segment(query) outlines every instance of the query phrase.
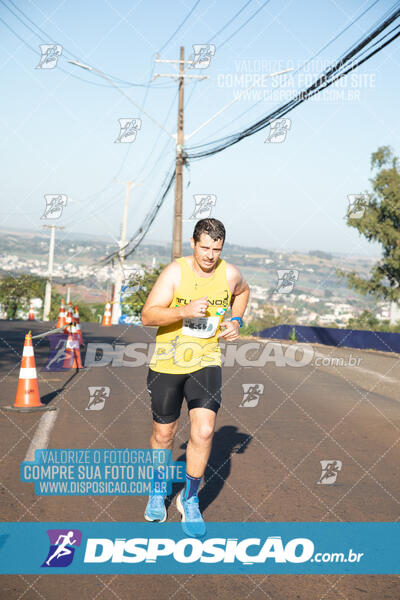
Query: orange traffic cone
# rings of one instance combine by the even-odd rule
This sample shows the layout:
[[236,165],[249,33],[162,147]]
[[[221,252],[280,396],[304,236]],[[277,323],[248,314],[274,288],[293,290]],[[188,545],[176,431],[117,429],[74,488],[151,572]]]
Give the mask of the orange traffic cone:
[[80,342],[78,332],[74,323],[73,326],[72,337],[74,345],[73,356],[73,361],[72,368],[82,369],[83,367],[81,359],[80,346]]
[[66,316],[66,324],[71,324],[73,321],[73,313],[72,304],[70,301],[68,304],[68,308]]
[[107,302],[102,322],[102,326],[110,326],[112,325],[111,320],[111,304],[108,302]]
[[28,320],[35,320],[35,314],[33,305],[31,303],[28,316]]
[[79,307],[76,305],[74,308],[75,311],[73,315],[74,320],[80,345],[84,345],[80,324]]
[[6,409],[21,412],[29,412],[51,410],[56,410],[55,406],[48,406],[41,403],[40,399],[35,361],[32,340],[31,331],[25,336],[25,340],[18,383],[16,398],[14,405],[5,407]]
[[67,328],[68,332],[68,336],[67,343],[65,349],[65,357],[64,361],[63,368],[67,369],[74,368],[79,369],[83,368],[80,351],[79,339],[77,334],[75,325],[73,323]]
[[57,323],[57,328],[59,328],[64,327],[66,323],[65,314],[65,302],[63,298],[61,301],[60,311]]

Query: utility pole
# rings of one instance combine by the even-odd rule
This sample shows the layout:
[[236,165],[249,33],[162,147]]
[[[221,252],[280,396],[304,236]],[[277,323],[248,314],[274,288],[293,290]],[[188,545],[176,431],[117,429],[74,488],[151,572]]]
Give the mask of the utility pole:
[[44,228],[50,229],[51,232],[50,237],[48,267],[47,279],[46,283],[44,304],[43,315],[43,321],[49,321],[49,316],[51,305],[51,292],[52,282],[53,268],[54,258],[55,236],[55,230],[58,229],[62,230],[65,227],[58,227],[54,225],[43,225]]
[[121,233],[121,238],[119,243],[120,249],[118,255],[114,287],[112,310],[112,324],[118,324],[120,313],[120,299],[121,289],[124,277],[123,267],[125,259],[124,254],[126,242],[126,237],[130,189],[136,185],[140,185],[140,182],[136,183],[130,180],[126,181],[116,181],[119,183],[126,185],[126,192]]
[[[84,69],[92,72],[98,75],[107,81],[122,95],[145,115],[165,133],[174,139],[176,143],[176,166],[175,173],[176,177],[175,188],[174,221],[173,230],[172,259],[180,257],[182,253],[182,210],[183,168],[185,158],[184,147],[184,142],[186,141],[207,125],[236,102],[245,94],[257,84],[255,83],[251,86],[242,92],[232,101],[220,110],[199,127],[191,134],[185,137],[183,128],[184,118],[184,82],[185,78],[202,80],[208,78],[208,76],[200,75],[189,75],[185,73],[185,64],[193,65],[195,62],[192,58],[188,60],[184,61],[184,47],[180,46],[180,60],[160,59],[157,54],[155,62],[160,63],[166,63],[179,64],[179,73],[167,74],[163,74],[155,73],[154,80],[158,77],[171,77],[178,80],[179,88],[178,123],[177,134],[171,134],[159,122],[146,112],[131,98],[108,76],[98,69],[74,60],[68,60],[67,62]],[[290,68],[279,72],[269,74],[265,77],[273,77],[284,74],[294,69]]]
[[179,92],[178,115],[176,155],[175,184],[174,218],[173,227],[172,260],[182,256],[182,212],[183,174],[183,164],[184,158],[183,154],[184,142],[184,47],[181,45],[180,52],[179,75]]
[[176,157],[175,180],[175,192],[174,213],[173,230],[172,253],[172,260],[182,256],[182,207],[183,185],[184,146],[184,78],[199,79],[204,79],[208,76],[185,75],[185,64],[193,65],[193,60],[184,61],[184,47],[180,46],[180,58],[178,61],[174,60],[163,60],[156,58],[154,62],[165,63],[179,63],[179,75],[175,74],[156,74],[155,77],[171,77],[178,79],[179,91],[178,114],[177,134],[174,136],[176,140]]

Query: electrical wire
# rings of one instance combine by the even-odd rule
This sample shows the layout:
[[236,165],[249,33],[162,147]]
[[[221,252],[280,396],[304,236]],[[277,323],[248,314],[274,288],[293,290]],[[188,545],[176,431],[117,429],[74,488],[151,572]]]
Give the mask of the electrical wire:
[[[121,194],[119,190],[110,197],[105,198],[98,204],[95,205],[96,212],[101,212],[105,209],[110,209],[115,201],[120,198]],[[140,169],[134,179],[138,180],[141,176],[154,152],[161,135],[161,130],[160,130],[154,143],[150,151],[144,160]],[[148,180],[155,168],[160,166],[160,161],[165,152],[166,147],[174,141],[167,137],[166,143],[154,163],[150,171],[143,178],[142,183]],[[172,100],[166,115],[163,125],[166,126],[174,104],[179,91],[177,88],[176,93]],[[115,184],[114,180],[113,180],[103,188],[103,190],[95,195],[90,195],[97,198],[109,187]],[[68,227],[72,223],[76,221],[77,214],[75,214],[70,217],[70,221],[64,226]],[[87,203],[88,197],[78,201],[80,204],[84,204],[86,208],[91,208]],[[132,148],[133,144],[129,144],[128,152]],[[79,217],[82,218],[82,212],[80,212]],[[119,170],[121,171],[123,164]],[[127,155],[124,160],[125,163]]]
[[218,45],[219,50],[244,28],[260,11],[264,9],[264,7],[272,0],[266,0],[245,22],[226,39],[225,39],[223,43]]
[[[370,33],[359,42],[348,49],[337,61],[334,65],[326,69],[317,79],[314,83],[299,93],[291,100],[254,124],[235,134],[201,145],[195,146],[187,150],[187,160],[195,160],[216,154],[229,147],[267,127],[271,121],[282,117],[306,100],[323,90],[362,64],[395,40],[400,33],[394,35],[384,43],[380,43],[386,36],[380,37],[378,41],[379,45],[375,50],[370,51],[376,43],[371,46],[370,42],[376,38],[400,16],[400,10],[395,10]],[[368,53],[366,57],[359,59],[364,53],[364,48]]]
[[[332,38],[305,62],[292,73],[291,74],[291,78],[297,73],[301,71],[313,60],[317,57],[340,37],[350,28],[356,24],[363,16],[377,4],[381,0],[374,0],[371,5],[364,10],[356,17],[342,30]],[[241,113],[238,117],[219,128],[215,133],[222,131],[241,119],[246,114],[254,109],[259,104],[263,101],[263,97]],[[380,19],[381,20],[388,16],[395,7],[400,4],[400,2],[396,2]],[[376,25],[373,25],[367,32],[371,32]],[[188,101],[189,103],[190,97]]]
[[[245,9],[253,0],[249,0],[243,4],[237,13],[226,22],[220,30],[209,39],[206,43],[208,44],[215,40],[215,38],[227,28]],[[197,88],[198,83],[200,81],[196,80],[186,103],[185,108],[188,106]]]
[[[198,0],[171,36],[167,40],[158,51],[158,54],[162,52],[172,40],[178,32],[187,21],[201,0]],[[156,147],[161,134],[161,132],[159,132],[157,137],[149,154],[144,161],[135,178],[136,180],[140,177]],[[168,138],[157,160],[155,161],[153,166],[149,173],[145,176],[144,180],[146,180],[150,177],[154,170],[159,164],[161,157],[163,156],[167,146],[171,143]],[[165,127],[179,91],[175,86],[168,86],[176,89],[176,93],[173,99],[170,107],[165,118],[163,126]],[[150,87],[148,85],[142,105],[141,110],[143,110],[146,103]],[[149,80],[151,82],[154,72],[154,62],[152,59],[152,65]],[[107,206],[110,207],[110,199],[107,199],[103,207]],[[119,196],[119,192],[112,197],[111,201]],[[95,208],[98,210],[102,210],[101,206]]]
[[238,17],[253,0],[248,0],[231,19],[229,19],[221,29],[216,33],[206,42],[207,44],[214,40]]
[[202,0],[197,0],[193,7],[191,8],[189,12],[174,32],[163,45],[160,49],[159,52],[160,53],[165,49],[186,22],[190,17],[200,2]]
[[[222,151],[229,147],[267,127],[271,121],[287,114],[300,104],[327,88],[340,78],[357,68],[400,36],[400,32],[394,34],[382,44],[383,39],[387,37],[387,33],[373,44],[369,44],[388,28],[400,15],[400,10],[395,10],[375,28],[357,43],[352,46],[339,58],[335,64],[324,71],[313,84],[298,94],[290,101],[256,123],[236,134],[209,143],[202,146],[194,147],[185,154],[185,163],[210,156]],[[163,203],[175,177],[173,173],[158,203],[156,203],[144,226],[138,230],[140,234],[130,240],[124,249],[125,258],[131,255],[144,238]],[[117,253],[104,258],[104,264],[116,259]],[[360,58],[365,52],[365,48],[368,53],[364,58]],[[396,26],[389,34],[394,32],[397,28]]]
[[163,187],[162,185],[163,190],[161,194],[160,199],[156,201],[146,216],[142,224],[135,233],[125,245],[114,252],[95,263],[99,266],[104,266],[113,262],[123,253],[123,258],[125,259],[132,255],[142,241],[149,230],[164,202],[170,190],[175,179],[175,163],[172,164],[164,180]]
[[[184,24],[189,18],[201,0],[198,0],[174,32],[157,52],[158,55],[172,40]],[[144,161],[142,165],[134,179],[138,179],[141,175],[154,151],[160,137],[162,131],[159,131],[153,147],[148,156]],[[163,127],[165,127],[179,91],[175,85],[167,87],[176,89],[176,93],[172,100],[171,105],[164,120]],[[143,102],[139,111],[143,112],[145,106],[147,101],[149,91],[152,86],[146,86],[146,90]],[[152,60],[149,79],[151,82],[153,77],[155,64],[152,56]],[[158,158],[155,162],[153,167],[149,174],[145,176],[145,180],[147,180],[155,168],[160,163]],[[106,200],[106,204],[110,207],[110,202],[118,196],[119,196],[119,192]],[[95,196],[96,197],[110,187],[113,182],[113,180]],[[162,156],[165,148],[169,143],[168,139],[161,153],[159,158]],[[121,170],[124,165],[121,165],[118,174]],[[113,179],[118,176],[116,174]],[[98,210],[101,210],[101,205]],[[13,0],[7,0],[11,2]]]
[[[48,43],[49,39],[54,45],[56,43],[51,36],[50,36],[41,28],[11,0],[6,0],[11,4],[23,15],[25,19],[31,23],[38,30],[46,37],[44,38],[31,27],[2,0],[0,0],[0,3],[12,13],[17,20],[21,23],[34,35],[39,38],[42,43]],[[155,89],[173,89],[175,86],[160,84],[160,82],[155,83],[151,79],[144,83],[134,83],[117,77],[105,72],[103,73],[115,81],[120,83],[124,87],[143,87],[147,88],[152,87]],[[99,83],[76,75],[58,66],[58,69],[74,78],[99,87],[113,87],[109,84],[105,83]],[[37,57],[38,52],[12,29],[3,19],[2,21],[14,35],[34,52]],[[76,55],[71,52],[62,44],[63,54],[67,57],[71,57],[78,61],[80,60]]]

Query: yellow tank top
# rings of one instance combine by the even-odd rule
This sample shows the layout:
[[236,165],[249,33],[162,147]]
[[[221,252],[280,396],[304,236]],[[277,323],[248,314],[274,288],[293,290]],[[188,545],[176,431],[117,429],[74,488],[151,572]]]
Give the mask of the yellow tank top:
[[167,326],[159,326],[157,333],[155,350],[149,365],[152,370],[163,373],[180,374],[193,372],[205,367],[214,365],[221,366],[221,352],[217,335],[221,332],[220,324],[226,311],[230,307],[231,294],[226,275],[226,260],[219,259],[213,275],[207,278],[196,275],[184,256],[176,260],[180,264],[181,274],[180,283],[169,306],[174,307],[187,304],[194,300],[207,296],[209,304],[204,317],[184,319]]

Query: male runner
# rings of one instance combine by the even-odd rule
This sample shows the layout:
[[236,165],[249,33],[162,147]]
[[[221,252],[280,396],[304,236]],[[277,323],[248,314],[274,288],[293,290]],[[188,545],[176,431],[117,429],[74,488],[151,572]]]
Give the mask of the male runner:
[[[163,270],[149,294],[141,315],[143,325],[158,326],[155,351],[151,360],[147,379],[148,389],[150,393],[153,417],[153,431],[149,442],[152,449],[172,449],[184,396],[188,405],[190,424],[190,436],[186,452],[187,470],[185,487],[177,498],[177,507],[182,516],[182,524],[185,534],[197,537],[203,535],[206,530],[198,505],[198,491],[209,458],[217,413],[221,403],[221,353],[219,345],[219,337],[229,342],[237,339],[249,296],[249,288],[237,268],[220,258],[225,238],[225,227],[218,219],[206,218],[197,222],[190,242],[194,255],[182,257],[172,262]],[[165,496],[151,493],[145,512],[145,519],[162,522],[166,520]],[[231,321],[222,321],[224,314],[230,305],[232,310]]]

